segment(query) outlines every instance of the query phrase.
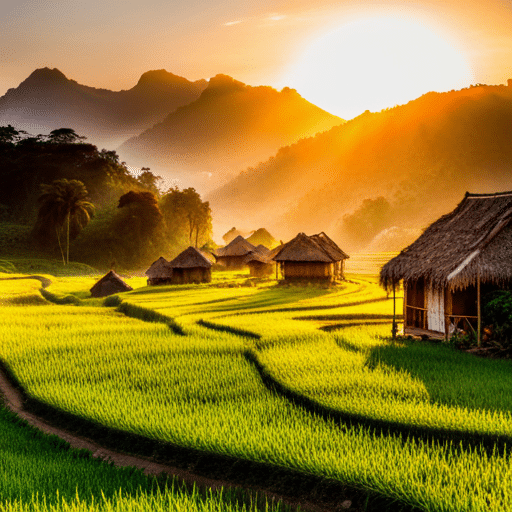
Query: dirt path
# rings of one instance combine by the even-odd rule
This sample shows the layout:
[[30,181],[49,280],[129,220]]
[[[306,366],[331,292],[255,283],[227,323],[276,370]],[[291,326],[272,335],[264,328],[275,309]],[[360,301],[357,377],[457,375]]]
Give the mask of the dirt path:
[[[91,439],[75,435],[64,429],[51,425],[42,418],[25,410],[23,393],[12,384],[4,369],[0,367],[0,397],[7,408],[32,426],[47,434],[55,435],[67,442],[74,448],[87,450],[91,452],[93,457],[112,462],[117,467],[135,467],[141,470],[147,475],[158,475],[164,473],[168,475],[177,477],[189,485],[195,484],[201,488],[217,489],[231,487],[241,487],[230,481],[208,478],[183,469],[156,462],[150,458],[135,456],[109,449]],[[266,495],[269,501],[280,501],[295,508],[299,505],[302,512],[329,512],[346,510],[354,512],[357,510],[351,507],[351,501],[343,498],[338,503],[327,506],[323,503],[292,496],[286,496],[270,492],[263,488],[255,487],[248,487],[247,491]]]

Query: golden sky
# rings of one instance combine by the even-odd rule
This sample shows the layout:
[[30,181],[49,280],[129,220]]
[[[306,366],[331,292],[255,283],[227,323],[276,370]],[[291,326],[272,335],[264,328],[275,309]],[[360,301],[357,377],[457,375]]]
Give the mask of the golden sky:
[[[307,76],[312,60],[318,65],[308,74],[316,89],[317,97],[322,97],[322,86],[328,81],[343,83],[355,80],[356,72],[344,58],[351,55],[368,73],[364,79],[375,78],[375,83],[402,83],[407,77],[406,71],[382,71],[372,59],[372,46],[379,49],[388,39],[385,29],[395,30],[395,26],[380,22],[381,38],[369,39],[370,50],[358,55],[353,40],[342,37],[331,53],[320,59],[305,56],[328,33],[335,33],[350,25],[374,32],[367,20],[401,20],[412,30],[420,26],[447,46],[436,48],[441,55],[454,52],[468,65],[461,83],[505,83],[512,73],[512,0],[427,0],[423,1],[307,0],[209,0],[53,0],[2,0],[0,7],[0,95],[10,87],[15,87],[35,69],[46,66],[59,68],[66,76],[86,85],[117,90],[131,88],[143,72],[152,69],[164,69],[192,80],[210,77],[222,72],[250,84],[294,87],[307,99],[316,103],[301,90],[297,73]],[[339,105],[334,113],[346,118],[356,114],[361,105],[351,111],[347,103]],[[392,102],[408,102],[416,92],[412,87],[403,91],[403,100],[387,99]],[[427,57],[420,55],[415,64]],[[432,53],[433,62],[440,59]],[[445,66],[454,68],[447,60]],[[354,93],[347,90],[346,97]]]

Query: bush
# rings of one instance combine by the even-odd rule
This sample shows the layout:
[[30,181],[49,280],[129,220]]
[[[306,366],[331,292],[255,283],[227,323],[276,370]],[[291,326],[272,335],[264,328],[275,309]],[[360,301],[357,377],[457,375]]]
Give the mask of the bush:
[[493,293],[486,297],[486,303],[484,307],[483,316],[484,325],[492,325],[493,340],[500,342],[505,348],[512,348],[512,292],[501,290]]

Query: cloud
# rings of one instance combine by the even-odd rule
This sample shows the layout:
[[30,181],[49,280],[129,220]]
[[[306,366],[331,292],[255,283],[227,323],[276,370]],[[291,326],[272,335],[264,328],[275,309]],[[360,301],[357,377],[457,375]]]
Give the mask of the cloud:
[[232,21],[224,23],[223,25],[226,26],[231,26],[236,25],[242,23],[242,20],[235,20],[237,21]]
[[276,13],[272,14],[268,17],[268,20],[273,21],[279,21],[287,17],[285,15],[281,15]]

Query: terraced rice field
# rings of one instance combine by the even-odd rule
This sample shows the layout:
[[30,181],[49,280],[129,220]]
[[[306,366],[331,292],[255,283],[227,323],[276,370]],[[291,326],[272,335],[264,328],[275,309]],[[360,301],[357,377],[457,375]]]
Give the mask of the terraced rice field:
[[[47,304],[17,306],[15,300],[0,308],[0,321],[6,326],[0,354],[25,389],[39,400],[98,423],[178,445],[331,479],[396,501],[400,505],[427,511],[502,511],[512,509],[512,471],[506,446],[512,435],[510,362],[481,360],[439,344],[390,340],[392,302],[371,278],[354,278],[336,287],[279,287],[272,281],[257,283],[242,276],[230,280],[224,275],[217,282],[207,285],[140,288],[121,296],[122,302],[110,299],[108,308],[83,299],[79,306]],[[66,293],[64,282],[59,293]]]

